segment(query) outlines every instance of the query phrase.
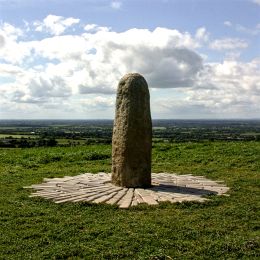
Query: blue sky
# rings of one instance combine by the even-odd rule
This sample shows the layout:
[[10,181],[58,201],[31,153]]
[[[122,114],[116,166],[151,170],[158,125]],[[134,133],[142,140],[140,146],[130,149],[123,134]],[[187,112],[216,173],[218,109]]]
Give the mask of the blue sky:
[[150,88],[152,118],[260,118],[260,60],[259,56],[260,14],[260,0],[95,0],[37,0],[0,0],[0,119],[18,119],[56,118],[71,119],[114,118],[115,94],[118,81],[126,72],[138,72],[144,75]]

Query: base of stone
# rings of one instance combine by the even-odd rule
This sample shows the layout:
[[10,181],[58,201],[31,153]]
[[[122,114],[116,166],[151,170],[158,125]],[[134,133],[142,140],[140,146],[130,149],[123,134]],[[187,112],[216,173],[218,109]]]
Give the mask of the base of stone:
[[90,173],[86,173],[77,176],[60,178],[44,179],[44,183],[30,186],[24,188],[31,188],[37,191],[30,195],[30,197],[41,197],[52,200],[56,203],[71,202],[108,203],[106,204],[117,205],[121,208],[128,208],[143,203],[151,205],[156,205],[161,202],[167,201],[173,203],[187,201],[194,201],[203,202],[209,199],[202,196],[214,194],[215,195],[223,195],[230,189],[221,182],[209,180],[202,176],[184,175],[179,175],[168,173],[152,173],[152,187],[143,189],[144,188],[125,188],[116,186],[111,183],[111,174],[107,173],[100,173],[94,174]]

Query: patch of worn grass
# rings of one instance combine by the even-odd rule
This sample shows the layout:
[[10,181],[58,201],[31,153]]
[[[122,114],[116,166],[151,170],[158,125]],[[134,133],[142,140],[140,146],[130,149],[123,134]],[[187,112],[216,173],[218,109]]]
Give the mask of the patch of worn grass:
[[102,145],[67,147],[19,149],[0,149],[0,259],[184,259],[257,259],[259,255],[259,200],[260,142],[206,142],[204,143],[155,144],[153,150],[153,172],[173,172],[182,174],[189,173],[196,175],[203,175],[212,179],[223,180],[231,189],[229,193],[231,197],[220,197],[212,196],[210,201],[206,203],[188,203],[176,204],[164,203],[158,206],[147,206],[143,205],[126,210],[120,210],[113,206],[103,205],[92,205],[84,203],[74,203],[56,204],[50,201],[39,198],[28,198],[30,192],[21,187],[41,182],[44,177],[52,177],[71,176],[86,172],[110,171],[111,165],[111,145]]

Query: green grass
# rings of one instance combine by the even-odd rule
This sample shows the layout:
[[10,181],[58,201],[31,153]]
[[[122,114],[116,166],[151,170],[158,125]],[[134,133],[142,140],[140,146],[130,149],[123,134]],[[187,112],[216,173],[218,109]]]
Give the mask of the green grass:
[[56,140],[60,146],[61,145],[73,143],[81,144],[81,145],[85,143],[86,141],[86,139],[75,139],[71,140],[73,139],[60,138],[56,138]]
[[180,174],[189,173],[196,175],[202,175],[215,180],[222,180],[231,188],[229,197],[223,196],[212,196],[210,201],[206,203],[188,203],[176,204],[164,203],[157,206],[147,206],[143,205],[126,210],[120,210],[113,206],[103,205],[94,205],[83,203],[75,203],[56,204],[50,201],[39,198],[29,198],[30,191],[23,189],[23,186],[39,183],[46,177],[59,177],[67,175],[75,175],[86,172],[110,171],[111,165],[111,145],[101,145],[68,147],[17,149],[0,149],[0,259],[259,259],[259,206],[260,142],[205,142],[203,143],[155,144],[153,148],[153,172],[175,172]]

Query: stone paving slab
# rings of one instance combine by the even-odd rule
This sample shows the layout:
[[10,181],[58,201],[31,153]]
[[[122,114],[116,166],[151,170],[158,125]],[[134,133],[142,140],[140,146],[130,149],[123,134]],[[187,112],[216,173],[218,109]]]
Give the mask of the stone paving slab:
[[152,188],[127,188],[115,186],[110,182],[111,178],[111,174],[102,172],[97,174],[87,173],[78,175],[74,177],[66,176],[62,178],[45,178],[44,183],[31,185],[23,188],[29,188],[36,191],[29,196],[32,197],[41,197],[52,200],[56,203],[73,202],[105,203],[113,205],[117,205],[121,208],[128,208],[143,203],[150,205],[156,205],[161,202],[167,201],[173,203],[187,201],[194,201],[203,202],[208,200],[208,198],[204,198],[205,195],[225,195],[230,189],[221,181],[215,181],[207,179],[203,176],[194,176],[190,174],[183,175],[179,175],[171,173],[152,173]]

